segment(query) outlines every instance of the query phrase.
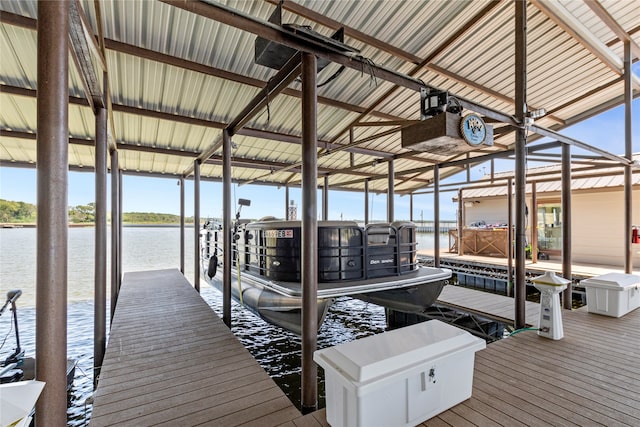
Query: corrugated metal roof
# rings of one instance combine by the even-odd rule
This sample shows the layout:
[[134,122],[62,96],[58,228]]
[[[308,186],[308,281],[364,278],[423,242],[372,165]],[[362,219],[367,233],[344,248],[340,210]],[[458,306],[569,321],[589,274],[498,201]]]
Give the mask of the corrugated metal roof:
[[[220,127],[234,118],[277,71],[254,63],[254,34],[209,19],[158,1],[100,1],[104,37],[115,42],[106,52],[112,101],[116,107],[113,116],[115,139],[120,147],[120,166],[126,170],[179,176],[192,166],[195,153],[206,152],[221,135]],[[421,59],[436,55],[415,77],[433,86],[507,114],[513,114],[514,68],[514,43],[513,2],[502,1],[476,22],[471,20],[494,3],[488,0],[474,1],[303,0],[296,3],[406,53],[400,56],[375,46],[347,31],[345,43],[360,50],[361,56],[400,73],[409,73],[416,67],[407,57]],[[618,100],[624,90],[618,74],[531,3],[528,7],[528,98],[530,106],[554,112],[536,123],[559,129]],[[14,135],[36,133],[36,101],[31,92],[16,92],[37,88],[37,36],[34,26],[14,23],[3,13],[0,25],[0,104],[0,161],[25,165],[35,161],[35,141]],[[234,159],[248,161],[233,167],[234,180],[263,180],[275,184],[300,181],[289,172],[279,173],[282,166],[300,162],[301,106],[299,81],[289,84],[289,92],[269,100],[269,107],[247,123],[253,135],[234,135]],[[319,158],[321,173],[330,173],[330,185],[361,190],[365,174],[384,177],[389,169],[381,154],[401,156],[394,162],[398,192],[426,187],[434,174],[429,170],[410,171],[453,158],[429,153],[415,153],[404,159],[408,150],[401,147],[399,131],[360,144],[354,157],[357,168],[351,171],[352,161],[348,149]],[[365,67],[359,70],[347,68],[330,83],[318,89],[318,140],[349,144],[348,127],[393,86]],[[387,119],[415,120],[419,118],[419,94],[402,87],[361,120],[372,121]],[[623,44],[586,3],[562,0],[562,7],[620,58]],[[640,1],[601,0],[603,7],[640,44]],[[71,103],[69,135],[83,142],[94,137],[94,117],[89,107]],[[229,0],[221,3],[250,16],[266,21],[276,6],[270,1]],[[0,11],[37,20],[37,1],[0,1]],[[90,145],[71,143],[69,160],[72,166],[91,168],[94,154]],[[282,21],[309,26],[328,37],[335,31],[285,9]],[[496,137],[496,147],[471,152],[472,157],[503,149],[513,144],[513,134]],[[70,96],[85,97],[79,75],[70,61]],[[388,127],[354,127],[354,140],[366,139],[392,128]],[[95,33],[97,27],[94,1],[84,0],[81,5]],[[204,163],[201,169],[202,177],[221,178],[221,166]],[[332,63],[317,76],[322,83],[341,68]],[[388,180],[376,178],[369,183],[372,191],[385,191]],[[444,43],[466,25],[469,29],[448,46]],[[449,166],[440,173],[443,177],[460,170]],[[281,137],[259,137],[262,130]],[[150,112],[166,113],[162,117]]]
[[[621,167],[602,167],[602,162],[592,161],[592,168],[585,167],[585,162],[578,166],[573,167],[571,185],[572,190],[598,191],[614,188],[622,189],[624,185],[624,177]],[[536,193],[560,193],[562,189],[561,174],[561,165],[553,165],[537,167],[528,169],[529,181],[536,181]],[[505,178],[514,177],[514,171],[508,171],[494,174],[494,180],[499,181],[494,186],[478,188],[469,187],[464,190],[464,199],[476,199],[508,195]],[[636,174],[631,177],[633,185],[640,185],[640,175]],[[637,162],[640,158],[640,154],[634,154],[633,159]],[[527,193],[531,192],[531,184],[527,184]],[[490,176],[485,176],[486,180]]]

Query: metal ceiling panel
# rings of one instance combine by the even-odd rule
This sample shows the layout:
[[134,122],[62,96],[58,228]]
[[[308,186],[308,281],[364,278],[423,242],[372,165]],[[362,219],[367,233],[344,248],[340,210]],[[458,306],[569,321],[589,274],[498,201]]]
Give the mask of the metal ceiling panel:
[[[193,153],[206,151],[219,139],[220,129],[185,123],[180,117],[228,123],[259,93],[255,83],[250,85],[112,50],[106,50],[113,104],[176,115],[176,121],[158,118],[144,112],[113,112],[117,143],[146,149],[155,147],[160,152],[122,150],[121,163],[127,170],[165,174],[180,174],[194,163],[192,155],[182,157],[161,152],[168,149]],[[157,1],[99,1],[106,38],[265,82],[277,72],[254,62],[254,34],[225,25]],[[531,106],[551,110],[553,115],[536,122],[545,126],[566,126],[621,102],[622,84],[615,81],[619,76],[530,3],[528,10],[528,99]],[[428,85],[449,90],[453,94],[508,114],[513,112],[513,2],[503,2],[434,59],[431,65],[415,75]],[[430,55],[491,2],[487,1],[420,1],[297,0],[301,5],[421,59]],[[0,26],[0,84],[35,90],[37,68],[36,31],[3,22]],[[236,134],[234,158],[261,162],[260,168],[234,167],[234,179],[254,179],[282,184],[292,174],[275,172],[265,179],[265,164],[296,164],[300,159],[300,145]],[[393,87],[365,66],[360,70],[347,69],[318,91],[318,95],[366,110]],[[269,100],[269,107],[248,122],[251,128],[295,136],[301,135],[301,98],[282,94]],[[3,130],[34,132],[36,125],[35,98],[0,93],[0,124]],[[349,144],[348,127],[359,117],[359,113],[325,103],[318,105],[318,139]],[[565,9],[619,56],[622,43],[584,2],[561,0]],[[398,89],[375,109],[392,117],[414,120],[419,118],[419,96],[414,90]],[[640,1],[601,0],[603,6],[626,31],[634,31],[633,38],[640,41]],[[401,73],[408,73],[416,66],[409,61],[349,36],[344,42],[361,50],[361,56]],[[422,181],[432,178],[430,170],[408,175],[401,172],[429,164],[409,157],[395,161],[395,171],[400,174],[398,189],[420,188]],[[70,136],[82,139],[93,137],[95,123],[90,108],[70,105]],[[7,160],[30,162],[32,142],[4,136],[0,138],[0,149]],[[331,174],[331,182],[361,189],[360,174],[387,175],[387,164],[382,162],[347,173]],[[227,0],[224,5],[265,21],[276,6],[266,1]],[[382,151],[390,155],[405,155],[398,134],[383,135],[361,144],[357,148]],[[37,18],[37,2],[0,1],[0,10],[31,18]],[[346,151],[319,158],[319,167],[340,170],[351,166],[350,153]],[[70,148],[70,160],[74,166],[89,166],[93,163],[91,147],[80,145]],[[328,36],[335,31],[285,10],[283,21],[307,25]],[[471,153],[472,158],[513,144],[513,133],[496,138],[497,147]],[[78,73],[70,67],[70,95],[85,97]],[[359,127],[354,132],[356,141],[384,131],[387,127]],[[93,31],[97,29],[94,1],[81,1]],[[220,178],[222,168],[204,163],[200,172],[205,177]],[[325,82],[342,67],[332,63],[318,75],[318,83]],[[387,179],[371,180],[371,191],[386,191]],[[378,156],[355,155],[355,164],[372,163]],[[435,154],[416,153],[417,158],[445,161],[449,158]],[[16,141],[25,141],[24,153],[17,149]],[[290,88],[300,91],[300,82],[293,82]],[[363,121],[376,119],[369,115]]]

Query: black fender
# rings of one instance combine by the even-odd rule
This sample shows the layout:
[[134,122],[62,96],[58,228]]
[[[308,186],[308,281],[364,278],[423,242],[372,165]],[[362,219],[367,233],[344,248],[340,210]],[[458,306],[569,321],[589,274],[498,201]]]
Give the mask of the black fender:
[[212,278],[216,275],[218,263],[218,260],[216,255],[213,256],[209,258],[209,262],[207,270],[207,274],[209,278]]

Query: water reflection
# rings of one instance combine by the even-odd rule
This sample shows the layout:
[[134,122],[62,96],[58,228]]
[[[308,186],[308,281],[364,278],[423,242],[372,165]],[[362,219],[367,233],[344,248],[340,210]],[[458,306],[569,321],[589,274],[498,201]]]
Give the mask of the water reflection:
[[[301,338],[290,332],[267,323],[232,300],[232,331],[236,336],[297,407],[301,409]],[[318,334],[318,348],[320,349],[383,332],[386,327],[385,308],[346,297],[337,299],[330,309]],[[222,317],[222,294],[209,286],[202,290],[202,296],[218,315]],[[324,407],[324,377],[322,369],[318,369],[318,383],[319,407]]]

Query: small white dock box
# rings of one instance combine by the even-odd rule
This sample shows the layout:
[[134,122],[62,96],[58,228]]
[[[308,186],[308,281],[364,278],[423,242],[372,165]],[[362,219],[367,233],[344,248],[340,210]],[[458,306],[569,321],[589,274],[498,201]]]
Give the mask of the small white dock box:
[[587,307],[589,312],[599,314],[615,317],[621,317],[640,306],[640,276],[618,273],[610,273],[583,280],[579,283],[587,289]]
[[327,421],[332,426],[360,426],[373,427],[414,426],[471,397],[475,352],[486,347],[486,342],[461,329],[437,320],[432,320],[314,352],[314,359],[325,371],[326,407]]

